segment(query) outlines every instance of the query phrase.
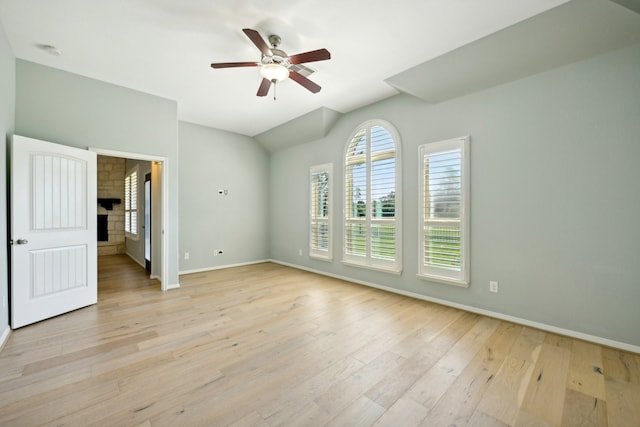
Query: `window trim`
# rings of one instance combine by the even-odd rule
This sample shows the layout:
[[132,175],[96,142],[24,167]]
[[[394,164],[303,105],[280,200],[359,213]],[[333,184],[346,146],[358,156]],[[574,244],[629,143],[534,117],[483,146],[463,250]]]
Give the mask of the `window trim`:
[[[419,177],[419,213],[418,222],[419,226],[418,257],[418,278],[468,288],[470,283],[470,151],[470,136],[465,136],[446,140],[424,144],[418,147]],[[425,266],[424,261],[425,234],[424,230],[425,222],[425,183],[424,156],[428,154],[451,150],[452,149],[461,149],[461,163],[462,205],[460,218],[461,250],[462,266],[459,274],[453,274],[448,270]]]
[[[346,265],[394,274],[401,274],[403,265],[402,248],[402,180],[401,141],[400,135],[395,126],[386,120],[378,119],[371,119],[360,124],[350,134],[346,142],[342,157],[343,165],[342,171],[343,179],[343,189],[342,200],[343,204],[342,223],[343,238],[342,243],[342,263]],[[347,176],[347,167],[355,163],[352,156],[349,161],[347,156],[351,147],[351,143],[357,134],[364,130],[366,132],[368,149],[365,155],[365,162],[368,166],[366,174],[368,184],[370,183],[372,161],[393,157],[395,160],[394,164],[395,170],[395,214],[393,219],[395,226],[395,260],[391,261],[371,258],[370,253],[371,242],[370,236],[371,224],[391,220],[383,218],[372,218],[370,209],[372,205],[370,189],[368,185],[366,197],[367,215],[362,219],[348,219],[347,214],[350,208],[347,202],[347,196],[349,192],[349,180]],[[368,255],[364,257],[358,257],[347,254],[347,224],[360,221],[364,222],[367,232],[366,250]],[[382,150],[377,152],[372,156],[370,151],[370,129],[377,126],[382,127],[391,134],[394,144],[393,156],[390,156],[391,150]]]
[[[309,257],[316,259],[327,261],[332,261],[333,257],[333,241],[332,237],[333,231],[333,211],[332,207],[333,189],[333,163],[327,163],[319,165],[311,166],[309,170],[309,179],[310,183],[309,188],[310,190],[309,197]],[[314,215],[313,204],[314,188],[313,175],[325,172],[328,174],[327,220],[326,220],[328,227],[328,248],[326,252],[320,249],[313,248],[313,223],[318,220]]]
[[[138,213],[139,197],[138,198],[139,190],[138,186],[139,182],[139,165],[136,165],[126,173],[124,179],[124,213],[125,217],[124,219],[125,237],[132,240],[138,240],[140,236],[138,223],[139,223]],[[135,186],[135,207],[129,200],[130,209],[126,210],[127,202],[127,179],[130,178],[135,172],[135,183],[131,183],[131,180],[129,179],[130,186]],[[129,222],[135,215],[136,223],[136,233],[133,233],[127,230],[126,223],[127,216],[131,217]]]

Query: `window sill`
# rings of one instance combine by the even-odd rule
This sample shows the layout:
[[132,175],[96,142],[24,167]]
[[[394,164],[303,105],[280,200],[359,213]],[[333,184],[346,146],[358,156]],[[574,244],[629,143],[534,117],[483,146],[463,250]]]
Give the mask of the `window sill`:
[[329,262],[333,261],[331,256],[324,256],[313,254],[309,254],[309,256],[311,259]]
[[470,283],[469,281],[464,281],[446,277],[442,276],[431,275],[421,274],[417,274],[417,277],[424,280],[441,283],[461,287],[468,288]]
[[392,274],[399,275],[403,274],[401,269],[383,267],[379,266],[375,266],[367,264],[358,263],[350,261],[343,260],[342,263],[347,266],[363,268],[376,271]]

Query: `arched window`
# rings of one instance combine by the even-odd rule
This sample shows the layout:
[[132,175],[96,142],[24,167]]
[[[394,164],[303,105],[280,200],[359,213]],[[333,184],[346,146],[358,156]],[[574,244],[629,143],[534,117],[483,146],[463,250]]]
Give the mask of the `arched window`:
[[380,120],[372,120],[360,125],[353,133],[346,144],[344,175],[345,189],[343,261],[349,264],[399,273],[402,265],[401,261],[400,170],[400,142],[398,133],[390,123]]

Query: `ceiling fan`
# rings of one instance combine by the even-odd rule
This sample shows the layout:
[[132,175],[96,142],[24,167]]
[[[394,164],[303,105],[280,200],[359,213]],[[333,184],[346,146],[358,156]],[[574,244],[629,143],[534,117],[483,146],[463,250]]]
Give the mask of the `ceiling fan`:
[[220,68],[247,67],[261,66],[260,72],[263,78],[258,90],[257,96],[266,96],[272,84],[275,84],[284,80],[290,78],[313,93],[319,92],[321,87],[306,77],[314,71],[300,64],[311,62],[326,60],[330,59],[330,52],[325,49],[320,49],[289,56],[284,51],[277,49],[282,39],[276,35],[270,35],[268,38],[272,46],[271,49],[258,32],[252,29],[243,29],[243,31],[259,50],[262,54],[260,62],[240,62],[212,63],[211,67],[215,69]]

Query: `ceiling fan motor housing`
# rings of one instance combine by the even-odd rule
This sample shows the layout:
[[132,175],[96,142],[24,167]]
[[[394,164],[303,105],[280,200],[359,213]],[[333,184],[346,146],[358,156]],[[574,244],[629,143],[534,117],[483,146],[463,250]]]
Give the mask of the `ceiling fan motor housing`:
[[270,64],[272,63],[282,65],[286,67],[290,66],[288,55],[283,51],[279,49],[273,48],[271,50],[272,54],[271,56],[263,55],[261,63],[266,64]]

